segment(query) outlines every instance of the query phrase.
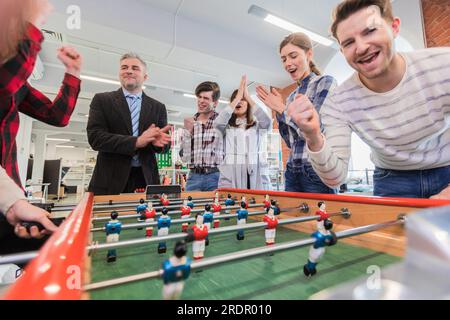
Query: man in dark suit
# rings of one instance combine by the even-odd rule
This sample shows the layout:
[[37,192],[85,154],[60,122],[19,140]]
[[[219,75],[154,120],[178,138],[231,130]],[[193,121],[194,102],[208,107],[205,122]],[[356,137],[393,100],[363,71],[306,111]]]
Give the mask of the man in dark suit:
[[167,132],[171,129],[167,124],[167,113],[165,105],[147,96],[142,90],[143,83],[148,77],[146,64],[137,54],[129,53],[121,57],[119,76],[122,88],[114,92],[96,94],[91,103],[87,128],[88,139],[91,146],[94,150],[99,151],[96,164],[88,190],[96,195],[109,194],[130,193],[151,184],[160,184],[159,174],[155,154],[167,149],[170,142],[170,136]]

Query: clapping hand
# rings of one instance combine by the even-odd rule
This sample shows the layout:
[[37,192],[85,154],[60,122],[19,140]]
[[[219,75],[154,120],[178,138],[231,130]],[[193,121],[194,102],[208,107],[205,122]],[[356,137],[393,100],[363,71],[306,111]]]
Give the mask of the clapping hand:
[[284,112],[285,108],[284,100],[281,94],[274,88],[270,91],[265,88],[262,86],[257,86],[256,88],[256,92],[258,97],[267,107],[281,115]]
[[254,106],[255,104],[248,91],[247,84],[247,78],[244,74],[241,78],[240,85],[237,93],[235,98],[234,99],[230,104],[230,105],[233,109],[234,110],[241,100],[244,99],[248,102],[250,106]]
[[168,125],[161,129],[159,129],[159,133],[156,137],[155,140],[152,141],[152,143],[155,147],[159,147],[161,148],[165,146],[170,143],[171,139],[171,134],[170,136],[169,132],[172,126]]

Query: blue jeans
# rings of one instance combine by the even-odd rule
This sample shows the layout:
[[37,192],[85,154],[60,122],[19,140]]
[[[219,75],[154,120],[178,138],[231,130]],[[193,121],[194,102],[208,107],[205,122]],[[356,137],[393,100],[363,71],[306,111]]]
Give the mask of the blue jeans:
[[285,191],[292,192],[318,193],[327,194],[334,194],[336,193],[334,189],[330,188],[323,183],[310,164],[304,164],[300,167],[296,167],[294,168],[288,165],[285,174]]
[[374,187],[374,196],[392,197],[413,198],[428,198],[440,192],[448,186],[450,182],[450,166],[425,170],[412,170],[408,171],[390,170],[380,168],[376,168],[373,175]]
[[186,185],[186,191],[213,191],[217,189],[219,180],[220,172],[213,173],[207,174],[202,174],[190,173]]

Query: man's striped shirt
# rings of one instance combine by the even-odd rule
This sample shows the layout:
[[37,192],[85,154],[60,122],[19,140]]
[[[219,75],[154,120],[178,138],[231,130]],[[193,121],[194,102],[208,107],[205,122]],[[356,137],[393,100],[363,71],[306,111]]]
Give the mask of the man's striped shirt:
[[354,131],[371,149],[371,158],[376,167],[397,170],[422,170],[436,168],[450,165],[450,48],[433,48],[402,54],[407,66],[405,75],[399,84],[389,92],[383,93],[373,92],[363,85],[356,74],[335,90],[324,103],[321,112],[322,123],[324,127],[325,144],[321,151],[315,153],[308,150],[309,157],[315,170],[326,184],[335,188],[346,180],[349,160],[351,153],[351,135]]

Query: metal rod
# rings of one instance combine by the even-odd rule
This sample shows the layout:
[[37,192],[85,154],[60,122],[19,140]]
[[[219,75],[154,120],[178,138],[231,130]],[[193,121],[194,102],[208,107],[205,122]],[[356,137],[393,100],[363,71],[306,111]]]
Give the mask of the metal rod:
[[[150,243],[157,242],[162,242],[170,240],[176,240],[185,238],[188,235],[185,233],[176,233],[170,235],[140,239],[136,239],[95,245],[88,246],[88,250],[102,250],[118,248],[131,246]],[[212,235],[225,233],[229,233],[241,230],[247,230],[261,228],[265,227],[268,224],[265,222],[259,222],[247,224],[223,227],[209,230],[208,235]],[[320,217],[317,216],[309,216],[305,217],[296,218],[288,219],[284,219],[279,221],[278,225],[283,225],[288,224],[299,223],[316,220]]]
[[[132,204],[136,202],[136,200],[127,200],[125,201],[120,201],[104,202],[98,202],[94,204],[96,205],[109,205],[128,204]],[[214,196],[210,197],[192,198],[192,201],[205,201],[214,200]],[[183,198],[172,198],[168,197],[169,202],[181,202],[181,203],[189,197]],[[149,199],[145,199],[144,197],[142,198],[146,203],[150,202],[155,203],[161,202],[159,198]]]
[[[121,216],[119,215],[118,219],[121,220],[129,219],[134,218],[138,218],[142,215],[138,214],[131,214],[129,215],[125,215]],[[112,219],[108,216],[104,217],[98,217],[92,218],[93,222],[103,222]],[[174,215],[181,214],[181,210],[177,210],[173,211],[169,211],[168,215]],[[192,212],[190,213],[198,213],[206,211],[203,209],[194,209],[190,211]],[[231,207],[228,207],[225,209],[220,210],[223,211],[231,209],[237,209],[241,207],[235,206]],[[157,211],[156,216],[162,215],[161,214],[161,213]]]
[[[137,208],[135,207],[141,203],[137,202],[133,205],[117,205],[96,207],[93,211],[94,213],[111,212],[111,209],[120,208],[124,208],[120,210],[115,210],[119,212],[122,211],[126,211],[131,208],[132,209]],[[174,209],[179,208],[183,206],[183,202],[175,203],[173,205],[172,201],[171,204],[167,206],[160,205],[152,207],[156,210],[164,208],[164,207],[168,209]],[[195,204],[201,205],[215,202],[213,198],[208,200],[204,200],[196,201]],[[222,201],[221,204],[223,204]]]
[[[138,214],[132,214],[128,215],[120,216],[118,218],[119,220],[135,218],[139,218],[141,216]],[[98,217],[92,218],[93,222],[97,222],[101,221],[101,222],[105,221],[109,221],[111,219],[108,215],[107,217]],[[231,210],[240,208],[240,206],[231,206],[227,207],[223,207],[222,211]],[[249,209],[252,208],[256,208],[265,206],[262,204],[249,204]],[[174,211],[169,211],[168,216],[172,215],[181,214],[181,210],[178,210]],[[190,211],[192,212],[190,213],[195,213],[204,212],[204,209],[195,209]],[[157,212],[156,215],[159,216],[161,212]],[[153,208],[156,210],[156,207]]]
[[[124,204],[132,204],[136,202],[136,200],[128,200],[126,201],[122,201],[118,202],[114,201],[113,200],[111,204],[108,202],[99,202],[95,204],[97,205],[105,205]],[[188,197],[184,198],[172,198],[168,197],[169,202],[174,202],[178,203],[178,202],[182,203]],[[214,197],[204,197],[200,198],[192,198],[193,201],[199,201],[214,200]],[[161,202],[159,198],[153,199],[147,199],[143,198],[146,203],[150,202],[155,203]]]
[[[310,239],[299,240],[262,247],[255,248],[204,259],[199,261],[196,261],[191,264],[191,270],[199,269],[213,266],[220,264],[228,263],[263,255],[287,250],[301,248],[315,243],[316,239],[314,238],[308,238]],[[86,291],[91,291],[104,288],[146,279],[158,278],[163,274],[163,270],[157,271],[119,278],[91,284],[86,285],[83,289]],[[364,226],[346,230],[336,233],[337,238],[341,239],[367,233],[392,226],[403,225],[405,219],[398,219],[398,220]]]
[[[152,226],[153,227],[157,226],[157,221],[146,223],[144,222],[122,225],[121,230],[135,229]],[[192,218],[180,219],[175,219],[171,221],[171,224],[180,224],[184,223],[195,222],[195,218],[193,216]],[[234,218],[238,216],[237,214],[222,214],[213,218],[216,220],[220,220],[230,218]],[[247,216],[252,216],[261,215],[266,213],[266,211],[255,211],[253,212],[249,212]],[[329,215],[330,217],[338,215],[345,215],[349,214],[348,211],[343,211],[336,213],[330,213]],[[89,231],[94,232],[99,232],[107,230],[105,227],[100,227],[98,228],[93,228]],[[284,210],[281,211],[284,212]],[[139,217],[139,215],[136,216]],[[204,210],[199,210],[202,211]]]
[[[92,245],[87,247],[88,250],[97,250],[136,245],[147,243],[177,239],[181,239],[188,235],[185,233],[178,233],[166,236],[131,240],[113,243],[109,243],[97,245]],[[38,251],[33,251],[20,254],[9,255],[0,257],[0,265],[10,263],[15,264],[19,264],[27,262],[33,259],[38,255]],[[238,230],[254,229],[265,226],[265,222],[258,223],[254,223],[236,226],[224,227],[211,230],[208,234],[214,234],[230,232]],[[307,217],[280,220],[279,225],[294,223],[299,223],[308,221],[317,220],[319,216],[305,216]],[[337,213],[331,213],[330,216],[334,216],[341,215],[347,218],[349,217],[349,212],[344,210]],[[224,219],[230,217],[237,216],[237,214],[231,214],[229,215],[223,215],[216,217]],[[254,216],[262,214],[264,212],[250,212],[248,216]],[[180,221],[180,223],[187,222],[188,219],[179,219],[174,221]],[[144,224],[135,224],[140,227],[144,227]]]
[[27,262],[33,259],[38,256],[39,251],[31,251],[29,252],[25,252],[17,254],[13,254],[2,256],[0,258],[0,265],[11,264],[22,264]]
[[[153,226],[151,227],[157,226],[158,222],[154,221],[155,222],[144,223],[146,222],[122,225],[121,229],[124,230],[130,229],[134,229]],[[195,222],[195,217],[190,217],[192,218],[181,219],[177,219],[171,220],[171,225],[174,224],[180,224],[184,223]],[[216,220],[220,220],[228,218],[234,218],[238,216],[237,214],[222,214],[213,218]],[[249,212],[248,216],[252,216],[264,214],[267,212],[265,211],[256,211],[254,212]],[[105,226],[100,228],[95,228],[91,229],[91,232],[97,232],[104,231],[106,230]]]
[[[130,209],[134,208],[139,204],[139,200],[134,203],[137,205],[121,205],[123,204],[116,205],[94,206],[93,208],[93,212],[96,213],[102,213],[111,212],[111,210],[114,210],[119,212],[130,211],[132,211]],[[177,203],[179,204],[174,204],[166,206],[155,206],[154,208],[155,210],[159,210],[165,207],[169,209],[174,209],[178,208],[182,206],[182,203]],[[68,207],[60,207],[58,208],[52,208],[52,212],[59,212],[72,210],[74,208]],[[208,203],[214,201],[213,199],[208,199],[210,200],[201,200],[196,202],[196,204],[203,204]]]
[[[137,202],[139,202],[139,200],[128,200],[126,201],[119,201],[103,202],[99,202],[95,203],[94,208],[98,206],[103,206],[122,205],[127,205],[127,204],[131,205]],[[78,204],[57,204],[53,207],[56,208],[72,208],[72,209]],[[177,203],[181,203],[186,199],[180,198],[169,198],[167,199],[171,202]],[[145,197],[143,197],[144,201],[147,203],[151,202],[154,203],[159,203],[161,199],[145,199]],[[194,198],[192,199],[193,201],[214,200],[214,197],[209,198],[209,197],[205,198]]]

